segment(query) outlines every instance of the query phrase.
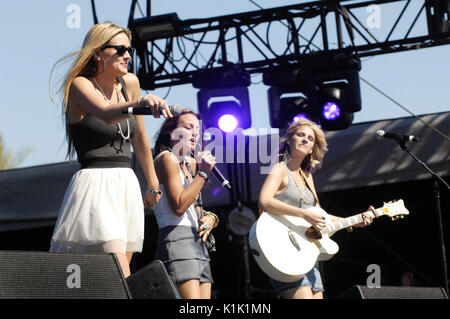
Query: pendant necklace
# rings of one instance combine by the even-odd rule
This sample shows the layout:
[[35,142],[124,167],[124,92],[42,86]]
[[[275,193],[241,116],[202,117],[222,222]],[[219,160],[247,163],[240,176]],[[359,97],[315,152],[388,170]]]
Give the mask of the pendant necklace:
[[[301,188],[301,184],[300,186],[292,175],[293,180],[299,191],[300,195],[300,201],[305,203],[304,204],[307,206],[312,206],[313,204],[313,202],[306,201],[303,195],[303,191],[307,189],[306,181],[304,181],[305,185],[305,189]],[[299,177],[304,180],[304,177],[303,179],[301,168],[299,170]]]
[[[130,140],[131,131],[130,126],[130,124],[128,119],[126,119],[127,127],[127,133],[126,137],[123,133],[120,123],[116,123],[118,127],[118,131],[121,136],[122,136],[123,140],[127,141]],[[101,87],[98,83],[94,77],[93,80],[103,95],[104,98],[109,105],[109,101]],[[121,101],[120,94],[120,92],[119,92],[116,84],[114,84],[114,87],[118,97],[118,101]]]

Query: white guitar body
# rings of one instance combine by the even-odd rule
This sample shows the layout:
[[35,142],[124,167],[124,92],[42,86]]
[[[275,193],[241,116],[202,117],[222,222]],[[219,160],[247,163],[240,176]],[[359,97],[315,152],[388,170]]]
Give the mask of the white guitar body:
[[[311,239],[311,235],[306,232],[313,226],[302,218],[284,215],[279,215],[263,212],[258,219],[253,225],[249,233],[249,244],[252,254],[260,268],[269,276],[277,281],[286,282],[294,282],[300,279],[313,268],[317,261],[323,261],[331,259],[339,250],[338,244],[329,238],[333,234],[339,230],[359,223],[363,220],[361,214],[355,215],[341,220],[337,222],[331,223],[325,211],[318,207],[312,207],[307,210],[316,210],[325,216],[327,224],[326,228],[320,231],[315,230],[319,235],[320,239]],[[385,204],[382,208],[374,210],[371,217],[378,217],[384,214],[390,215],[392,217],[398,215],[405,215],[409,213],[401,200],[394,203]],[[393,212],[393,210],[398,210],[401,212]]]
[[313,240],[306,237],[306,230],[312,226],[310,223],[299,217],[277,215],[263,212],[256,223],[252,226],[249,236],[249,244],[251,248],[259,253],[259,257],[253,254],[258,264],[267,275],[276,280],[283,282],[293,282],[298,280],[313,268],[317,260],[328,260],[334,256],[339,250],[339,245],[324,234],[320,240]]

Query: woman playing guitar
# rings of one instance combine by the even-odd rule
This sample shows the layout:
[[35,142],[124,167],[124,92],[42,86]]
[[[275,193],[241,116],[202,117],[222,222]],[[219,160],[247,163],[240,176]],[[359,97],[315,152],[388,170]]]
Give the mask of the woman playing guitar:
[[[320,167],[323,158],[327,150],[327,145],[324,132],[313,122],[306,119],[301,119],[289,127],[286,134],[281,140],[280,151],[280,162],[273,166],[262,187],[259,199],[259,205],[261,209],[271,214],[286,215],[301,217],[319,230],[325,228],[328,218],[333,223],[341,218],[325,213],[321,214],[316,211],[307,211],[308,207],[319,206],[313,180],[312,173]],[[324,290],[317,262],[313,269],[299,280],[292,283],[283,283],[268,277],[279,298],[292,299],[302,299],[309,298],[322,299]],[[363,222],[354,226],[363,227],[371,224],[373,218],[367,213],[363,213]]]

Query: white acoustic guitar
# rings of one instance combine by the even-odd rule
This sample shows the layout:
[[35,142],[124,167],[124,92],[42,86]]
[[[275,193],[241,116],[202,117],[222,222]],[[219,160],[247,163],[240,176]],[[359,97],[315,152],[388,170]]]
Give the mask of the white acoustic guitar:
[[[276,280],[283,282],[294,282],[298,280],[313,268],[317,260],[322,261],[331,259],[339,250],[338,244],[329,238],[338,231],[363,222],[362,213],[331,223],[324,210],[318,207],[312,207],[308,210],[315,210],[326,216],[326,227],[320,231],[315,228],[303,218],[284,215],[277,215],[263,212],[252,226],[249,235],[249,244],[252,254],[260,267],[267,275]],[[386,203],[382,207],[369,212],[374,219],[384,215],[390,216],[393,220],[409,214],[402,200]]]

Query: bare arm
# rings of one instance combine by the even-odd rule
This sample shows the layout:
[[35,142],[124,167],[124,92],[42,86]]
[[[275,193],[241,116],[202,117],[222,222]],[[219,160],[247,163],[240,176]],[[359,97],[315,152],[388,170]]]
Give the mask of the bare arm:
[[[167,102],[153,95],[147,95],[138,101],[140,94],[132,97],[131,101],[112,104],[108,104],[95,88],[92,82],[81,76],[74,79],[70,88],[68,104],[71,106],[71,112],[75,112],[91,114],[109,124],[114,124],[131,117],[129,115],[121,113],[129,107],[147,106],[151,108],[153,115],[159,117],[159,105],[162,104],[167,106]],[[165,109],[162,114],[167,118],[168,114]],[[130,77],[128,73],[125,77]]]
[[[154,166],[150,143],[146,130],[143,116],[135,116],[137,124],[137,132],[135,133],[131,142],[136,156],[142,169],[147,182],[147,188],[153,190],[159,190],[159,183]],[[140,96],[140,86],[138,78],[133,74],[130,73],[123,77],[127,90],[132,100],[137,100]],[[159,201],[161,195],[157,194],[152,194],[149,192],[145,192],[144,201],[145,206],[152,206]]]

